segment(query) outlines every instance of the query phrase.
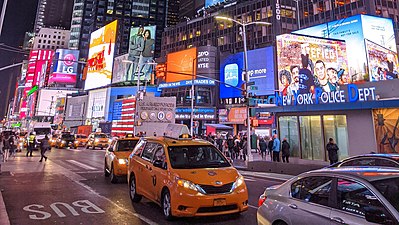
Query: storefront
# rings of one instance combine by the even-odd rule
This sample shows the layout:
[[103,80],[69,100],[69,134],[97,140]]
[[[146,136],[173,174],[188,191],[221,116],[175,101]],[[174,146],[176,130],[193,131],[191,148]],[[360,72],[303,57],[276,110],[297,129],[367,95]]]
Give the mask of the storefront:
[[[193,116],[194,120],[194,133],[199,134],[206,134],[206,128],[205,124],[209,124],[216,123],[216,108],[214,107],[195,107]],[[191,108],[179,107],[180,108],[176,108],[176,112],[175,116],[177,123],[182,123],[188,125],[186,126],[190,126],[191,116]]]

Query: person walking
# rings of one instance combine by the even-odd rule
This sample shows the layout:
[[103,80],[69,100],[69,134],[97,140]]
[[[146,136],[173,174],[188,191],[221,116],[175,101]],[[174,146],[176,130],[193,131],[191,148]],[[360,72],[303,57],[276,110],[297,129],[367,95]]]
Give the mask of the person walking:
[[44,157],[45,161],[47,161],[48,156],[45,156],[46,151],[50,148],[49,139],[47,135],[45,135],[45,138],[40,142],[41,156],[41,160],[40,158],[39,162],[43,162],[42,161]]
[[9,139],[10,141],[10,135],[8,134],[6,134],[4,139],[3,140],[3,149],[2,147],[3,153],[3,162],[4,162],[8,161],[10,148],[10,144]]
[[259,147],[262,159],[266,158],[267,152],[267,146],[268,148],[266,141],[265,142],[264,138],[260,138],[259,143]]
[[330,166],[331,165],[338,162],[338,151],[339,149],[337,145],[334,141],[333,138],[329,138],[329,142],[326,146],[326,150],[327,149],[330,162]]
[[32,131],[28,137],[28,146],[26,156],[27,158],[29,154],[31,158],[32,156],[33,149],[35,148],[36,138],[36,136],[34,132],[33,133]]
[[273,148],[272,146],[273,160],[275,162],[280,162],[280,156],[279,158],[280,150],[280,140],[278,139],[277,134],[274,134],[273,139]]
[[14,159],[15,158],[16,150],[16,136],[15,138],[14,134],[11,134],[8,141],[9,142],[8,146],[9,144],[9,158],[11,155]]
[[235,146],[234,142],[233,137],[234,136],[230,135],[227,141],[228,150],[231,158],[234,159],[235,154],[234,153],[234,144]]
[[284,138],[282,144],[282,161],[285,162],[289,163],[290,150],[290,146],[287,140],[287,138]]
[[272,157],[273,152],[272,154],[273,150],[272,152],[274,140],[272,135],[269,139],[268,144],[268,151],[270,154],[271,161],[273,161],[273,155]]

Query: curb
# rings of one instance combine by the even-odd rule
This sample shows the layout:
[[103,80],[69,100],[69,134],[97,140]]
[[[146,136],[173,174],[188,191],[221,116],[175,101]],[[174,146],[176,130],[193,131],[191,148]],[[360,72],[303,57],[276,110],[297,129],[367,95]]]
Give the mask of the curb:
[[10,225],[9,217],[8,216],[5,205],[2,195],[2,190],[0,190],[0,225]]

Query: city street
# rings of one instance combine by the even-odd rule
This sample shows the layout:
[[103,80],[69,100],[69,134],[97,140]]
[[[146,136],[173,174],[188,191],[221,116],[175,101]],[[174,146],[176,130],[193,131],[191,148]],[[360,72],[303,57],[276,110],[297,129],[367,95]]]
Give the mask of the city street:
[[249,193],[249,210],[239,216],[235,215],[200,218],[180,218],[170,222],[164,220],[160,207],[154,203],[144,199],[139,203],[132,204],[129,198],[127,180],[121,178],[118,184],[113,184],[103,175],[104,150],[88,150],[81,148],[76,150],[70,149],[53,149],[48,153],[49,159],[45,162],[39,163],[39,152],[35,151],[33,157],[27,157],[22,153],[18,153],[17,157],[3,164],[3,172],[0,176],[0,187],[6,208],[11,224],[227,224],[256,224],[256,214],[258,197],[266,187],[280,183],[284,180],[279,178],[270,179],[260,173],[241,172],[245,178]]

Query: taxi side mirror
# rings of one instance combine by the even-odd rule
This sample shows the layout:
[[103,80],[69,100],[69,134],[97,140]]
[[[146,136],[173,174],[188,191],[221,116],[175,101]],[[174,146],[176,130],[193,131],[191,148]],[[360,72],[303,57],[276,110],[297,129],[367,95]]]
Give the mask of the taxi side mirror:
[[110,152],[114,152],[114,150],[111,146],[108,150]]
[[156,160],[153,162],[153,166],[158,168],[165,169],[164,166],[164,162],[160,160]]

